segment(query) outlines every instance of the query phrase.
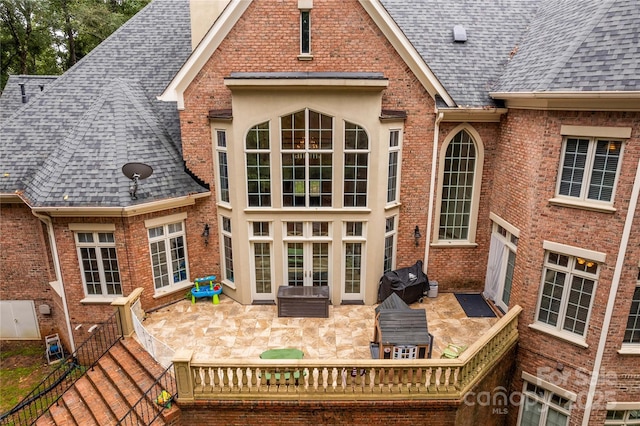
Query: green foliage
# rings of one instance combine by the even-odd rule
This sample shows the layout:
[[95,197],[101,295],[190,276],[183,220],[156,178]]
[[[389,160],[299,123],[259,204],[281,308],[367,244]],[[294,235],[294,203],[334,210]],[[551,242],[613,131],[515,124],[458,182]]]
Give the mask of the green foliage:
[[61,74],[86,55],[151,0],[0,0],[0,87],[4,87],[9,75],[16,74]]

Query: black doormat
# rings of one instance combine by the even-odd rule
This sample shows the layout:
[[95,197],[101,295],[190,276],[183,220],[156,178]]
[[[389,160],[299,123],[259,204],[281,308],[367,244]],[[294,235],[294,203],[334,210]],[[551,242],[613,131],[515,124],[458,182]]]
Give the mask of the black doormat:
[[481,294],[476,294],[454,293],[455,296],[468,317],[496,317],[495,313],[487,303]]

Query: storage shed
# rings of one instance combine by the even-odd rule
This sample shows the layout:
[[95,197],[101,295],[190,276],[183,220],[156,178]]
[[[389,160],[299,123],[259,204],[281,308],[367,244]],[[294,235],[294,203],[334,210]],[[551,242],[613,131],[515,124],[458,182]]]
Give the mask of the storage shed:
[[397,295],[393,293],[376,308],[374,337],[371,346],[372,357],[382,359],[398,359],[431,358],[433,337],[428,331],[426,309],[412,309]]

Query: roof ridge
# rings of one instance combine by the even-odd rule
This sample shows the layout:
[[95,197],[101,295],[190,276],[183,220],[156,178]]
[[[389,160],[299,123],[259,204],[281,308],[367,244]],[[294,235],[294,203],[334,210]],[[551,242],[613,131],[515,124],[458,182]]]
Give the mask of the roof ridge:
[[578,49],[590,35],[597,24],[603,17],[606,11],[610,9],[615,0],[599,0],[599,6],[597,7],[595,12],[587,22],[581,27],[581,31],[578,31],[576,36],[573,41],[568,44],[567,49],[564,50],[562,54],[557,57],[557,60],[553,61],[549,69],[549,72],[543,75],[539,82],[538,87],[549,87],[559,74],[565,67],[566,63],[570,60]]

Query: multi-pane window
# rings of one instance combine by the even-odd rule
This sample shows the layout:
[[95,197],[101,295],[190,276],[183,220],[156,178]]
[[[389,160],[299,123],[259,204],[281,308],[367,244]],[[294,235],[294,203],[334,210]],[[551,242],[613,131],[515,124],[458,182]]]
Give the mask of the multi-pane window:
[[347,294],[360,294],[362,289],[363,234],[363,222],[347,222],[345,225],[346,229],[345,236],[345,252],[344,267],[345,283],[344,292]]
[[271,186],[270,163],[270,153],[269,122],[264,122],[251,128],[247,134],[246,139],[247,183],[248,205],[252,207],[267,207],[271,206]]
[[367,207],[367,195],[369,144],[368,136],[366,132],[362,127],[352,123],[345,122],[345,148],[344,155],[345,159],[344,172],[344,207]]
[[564,140],[563,148],[562,165],[557,188],[558,195],[588,201],[612,202],[618,171],[619,162],[622,148],[622,140],[606,140],[595,138],[577,138],[569,137]]
[[640,344],[640,270],[639,268],[636,287],[633,296],[629,315],[626,328],[623,342],[627,344]]
[[472,208],[476,161],[476,149],[475,144],[469,133],[463,130],[456,134],[447,147],[444,161],[441,203],[439,227],[439,240],[467,240],[469,236],[470,221]]
[[282,181],[283,207],[331,207],[332,203],[333,118],[311,110],[306,109],[289,115],[281,117]]
[[255,290],[256,294],[266,294],[271,295],[272,291],[271,247],[272,243],[270,237],[270,222],[252,222],[252,239],[255,282]]
[[311,33],[310,10],[302,10],[300,13],[300,51],[302,55],[307,55],[311,54]]
[[387,203],[394,203],[398,201],[399,175],[400,136],[400,130],[391,130],[389,136],[389,148],[388,171],[387,199]]
[[85,291],[87,296],[109,296],[122,295],[122,289],[116,252],[114,233],[105,232],[79,232],[75,234]]
[[413,345],[398,345],[393,347],[393,359],[416,359],[417,353],[417,346]]
[[564,426],[568,424],[571,406],[571,401],[564,397],[542,387],[525,381],[523,392],[519,417],[518,422],[518,426]]
[[234,282],[233,250],[232,248],[231,222],[230,218],[222,216],[222,229],[224,269],[224,277],[227,281]]
[[640,408],[635,410],[608,410],[605,421],[605,425],[625,426],[640,425]]
[[149,228],[148,233],[153,274],[154,284],[156,290],[161,290],[169,288],[175,284],[184,282],[188,278],[186,250],[186,242],[183,222],[177,222]]
[[385,224],[385,242],[384,247],[383,268],[383,272],[385,273],[393,270],[394,264],[394,249],[396,234],[395,216],[387,217]]
[[585,337],[590,310],[599,272],[599,266],[597,262],[579,257],[575,257],[553,252],[546,251],[542,287],[537,315],[537,321],[552,327],[561,332],[566,332]]
[[220,201],[227,203],[230,203],[229,188],[229,181],[228,166],[227,149],[226,132],[223,130],[216,130],[216,149],[218,157],[219,181],[219,193]]

